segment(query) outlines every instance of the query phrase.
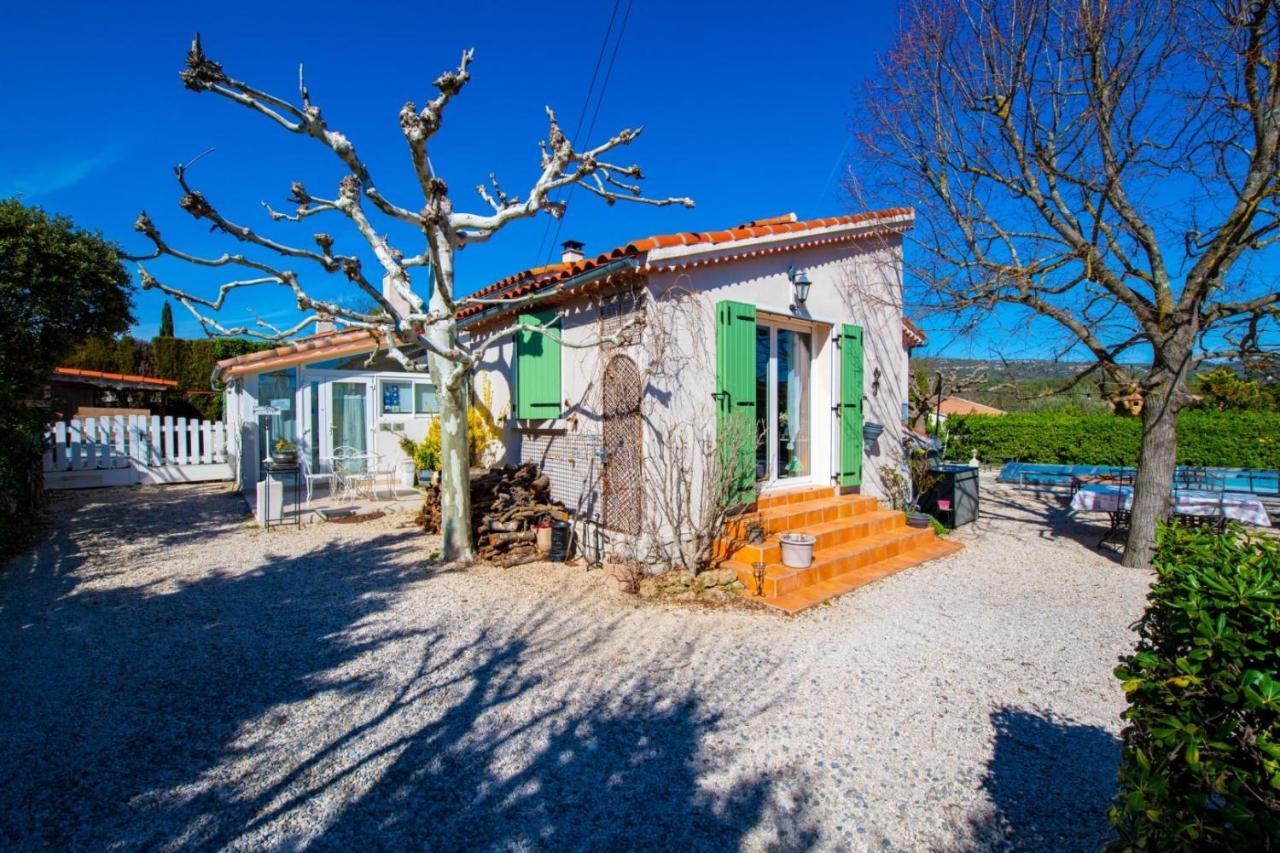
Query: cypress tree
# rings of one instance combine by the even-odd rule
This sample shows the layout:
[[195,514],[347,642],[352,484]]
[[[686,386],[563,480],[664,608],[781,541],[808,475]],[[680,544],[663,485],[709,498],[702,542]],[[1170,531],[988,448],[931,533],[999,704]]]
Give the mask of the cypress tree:
[[160,324],[158,335],[160,337],[174,337],[174,325],[172,309],[170,303],[166,300],[162,309]]

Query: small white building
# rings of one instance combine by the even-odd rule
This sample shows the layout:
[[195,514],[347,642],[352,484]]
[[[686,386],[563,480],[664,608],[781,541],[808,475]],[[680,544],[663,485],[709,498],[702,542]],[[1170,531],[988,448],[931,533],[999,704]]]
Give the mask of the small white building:
[[231,358],[217,363],[213,379],[225,383],[229,451],[238,486],[248,492],[261,477],[261,461],[269,455],[272,444],[281,439],[296,446],[304,472],[324,473],[336,450],[345,447],[366,454],[376,454],[382,467],[393,467],[406,457],[400,447],[401,436],[422,441],[437,410],[434,387],[425,373],[411,373],[381,352],[369,361],[376,344],[372,334],[364,330],[325,330],[279,347]]

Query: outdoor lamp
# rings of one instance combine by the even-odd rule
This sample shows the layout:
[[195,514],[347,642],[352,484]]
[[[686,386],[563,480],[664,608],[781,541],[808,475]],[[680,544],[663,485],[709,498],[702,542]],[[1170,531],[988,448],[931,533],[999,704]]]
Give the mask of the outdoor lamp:
[[791,307],[792,311],[797,311],[798,307],[806,303],[809,293],[811,283],[807,275],[804,271],[797,271],[793,265],[788,268],[787,275],[793,286],[794,298],[795,302]]

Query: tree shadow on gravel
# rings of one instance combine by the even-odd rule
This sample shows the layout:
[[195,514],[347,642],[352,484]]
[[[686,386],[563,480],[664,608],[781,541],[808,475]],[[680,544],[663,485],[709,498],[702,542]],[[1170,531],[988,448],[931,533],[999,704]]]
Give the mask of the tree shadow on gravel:
[[1087,548],[1090,552],[1118,563],[1121,556],[1114,550],[1099,550],[1096,545],[1108,526],[1105,514],[1075,515],[1070,508],[1070,496],[1066,491],[1025,488],[1015,491],[1008,486],[997,489],[983,489],[979,522],[995,520],[1011,521],[1035,527],[1040,538],[1052,540],[1067,539]]
[[[721,721],[703,708],[694,690],[672,688],[663,675],[680,661],[627,656],[624,666],[596,670],[580,664],[585,654],[614,646],[610,626],[593,623],[560,601],[526,620],[488,616],[468,631],[465,620],[438,615],[466,601],[444,601],[433,611],[411,597],[432,596],[436,587],[413,534],[390,533],[356,541],[340,540],[231,571],[192,571],[166,581],[129,584],[128,567],[98,565],[80,546],[152,524],[136,515],[167,511],[150,498],[137,508],[115,504],[115,519],[91,515],[53,529],[41,547],[0,576],[0,782],[0,847],[324,846],[337,847],[738,848],[744,833],[762,823],[789,849],[810,846],[816,836],[801,799],[783,802],[767,778],[720,780],[727,756],[707,752],[706,740]],[[173,492],[167,510],[170,523],[207,512],[210,549],[220,547],[213,526],[224,521],[216,493]],[[88,520],[105,526],[91,536],[67,532]]]
[[1115,793],[1120,746],[1119,738],[1099,727],[1074,723],[1045,712],[1003,706],[990,716],[996,734],[993,754],[983,778],[983,787],[991,801],[992,811],[970,821],[976,837],[993,849],[1037,849],[1097,851],[1111,836],[1106,814]]

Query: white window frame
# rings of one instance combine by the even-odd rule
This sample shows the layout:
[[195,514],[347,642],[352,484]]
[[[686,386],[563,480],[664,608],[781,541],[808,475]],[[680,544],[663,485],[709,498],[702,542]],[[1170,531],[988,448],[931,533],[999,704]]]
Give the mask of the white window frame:
[[[417,386],[424,385],[434,389],[433,383],[399,375],[382,375],[377,377],[378,421],[405,421],[417,419],[424,419],[436,416],[439,412],[418,411],[417,404]],[[410,412],[386,413],[382,405],[384,383],[395,382],[409,385],[409,394]]]

